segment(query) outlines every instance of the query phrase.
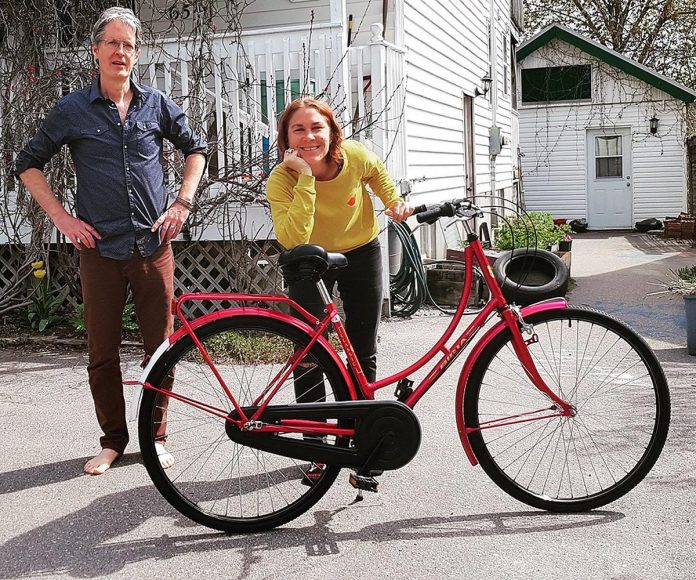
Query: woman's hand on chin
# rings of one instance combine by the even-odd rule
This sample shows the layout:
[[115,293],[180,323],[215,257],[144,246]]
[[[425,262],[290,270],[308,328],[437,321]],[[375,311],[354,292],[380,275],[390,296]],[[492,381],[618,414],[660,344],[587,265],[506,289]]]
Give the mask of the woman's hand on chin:
[[283,165],[287,168],[297,172],[297,173],[307,175],[313,175],[310,165],[303,159],[299,155],[298,151],[290,148],[285,150],[283,161]]

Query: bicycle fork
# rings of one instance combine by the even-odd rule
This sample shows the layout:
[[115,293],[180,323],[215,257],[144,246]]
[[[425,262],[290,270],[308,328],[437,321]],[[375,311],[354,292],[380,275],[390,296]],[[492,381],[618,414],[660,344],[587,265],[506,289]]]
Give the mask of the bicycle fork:
[[[541,376],[535,364],[529,351],[528,346],[538,341],[538,338],[534,331],[533,325],[525,322],[518,306],[510,305],[508,309],[503,310],[502,317],[507,322],[512,334],[513,347],[525,373],[533,384],[554,403],[555,408],[559,411],[561,416],[574,416],[576,412],[574,407],[551,390]],[[531,338],[525,339],[523,334],[529,334]]]

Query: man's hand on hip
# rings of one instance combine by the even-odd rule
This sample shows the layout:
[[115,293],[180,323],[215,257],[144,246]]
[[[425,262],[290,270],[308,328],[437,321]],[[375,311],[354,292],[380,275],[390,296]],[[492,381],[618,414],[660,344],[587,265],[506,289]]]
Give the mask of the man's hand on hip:
[[79,251],[87,248],[92,249],[96,247],[96,240],[102,239],[100,235],[92,226],[66,212],[62,215],[54,219],[54,223],[58,230],[72,242]]
[[152,226],[151,231],[154,232],[160,229],[160,239],[162,243],[167,243],[176,238],[180,233],[184,223],[188,217],[189,213],[188,209],[176,203],[174,203],[162,214]]

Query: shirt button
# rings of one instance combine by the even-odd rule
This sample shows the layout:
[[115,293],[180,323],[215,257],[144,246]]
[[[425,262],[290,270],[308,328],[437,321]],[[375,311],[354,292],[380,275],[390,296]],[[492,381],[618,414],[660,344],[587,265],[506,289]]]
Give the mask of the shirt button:
[[118,124],[117,122],[117,126],[121,126],[121,125],[120,121]]
[[124,145],[124,149],[127,149],[127,145]]

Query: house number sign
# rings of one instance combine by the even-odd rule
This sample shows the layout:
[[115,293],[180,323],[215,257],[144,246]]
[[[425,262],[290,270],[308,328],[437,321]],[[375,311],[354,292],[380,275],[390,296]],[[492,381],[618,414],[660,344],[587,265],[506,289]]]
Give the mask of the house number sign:
[[189,19],[191,15],[191,3],[176,3],[167,10],[170,21],[185,20]]

